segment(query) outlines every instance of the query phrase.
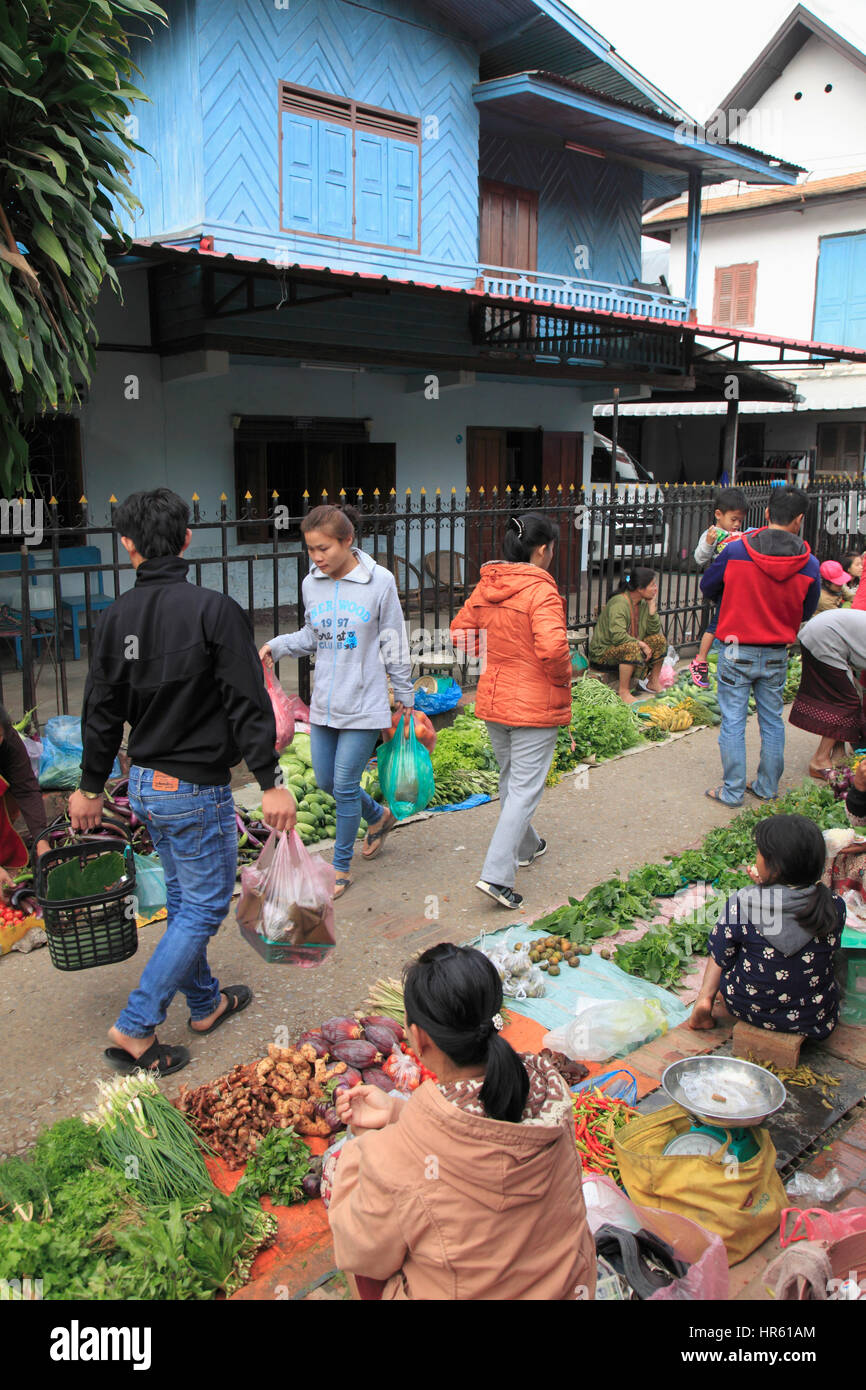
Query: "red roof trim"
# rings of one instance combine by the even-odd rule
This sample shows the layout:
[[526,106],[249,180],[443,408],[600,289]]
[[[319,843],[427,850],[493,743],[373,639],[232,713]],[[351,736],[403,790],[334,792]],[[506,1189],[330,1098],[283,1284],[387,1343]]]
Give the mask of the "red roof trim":
[[177,247],[165,242],[135,241],[123,252],[168,252],[175,256],[198,261],[219,261],[228,268],[232,265],[266,268],[270,270],[309,272],[326,275],[340,282],[360,281],[426,292],[457,295],[501,306],[545,307],[556,316],[640,327],[646,331],[682,332],[732,341],[754,343],[804,352],[831,354],[849,361],[866,362],[866,350],[799,340],[758,333],[751,330],[701,324],[688,320],[652,318],[615,311],[555,305],[523,296],[496,296],[481,289],[450,286],[415,280],[407,280],[364,272],[335,270],[328,266],[302,265],[298,263],[286,265],[263,258],[247,257],[194,247]]

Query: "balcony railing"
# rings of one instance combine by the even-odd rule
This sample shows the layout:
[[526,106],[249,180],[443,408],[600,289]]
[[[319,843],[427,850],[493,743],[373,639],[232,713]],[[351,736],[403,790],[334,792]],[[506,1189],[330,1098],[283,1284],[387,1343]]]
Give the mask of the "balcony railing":
[[684,300],[649,290],[574,277],[565,277],[505,268],[478,268],[486,293],[511,298],[524,298],[553,306],[585,308],[630,314],[653,319],[687,320],[689,307]]

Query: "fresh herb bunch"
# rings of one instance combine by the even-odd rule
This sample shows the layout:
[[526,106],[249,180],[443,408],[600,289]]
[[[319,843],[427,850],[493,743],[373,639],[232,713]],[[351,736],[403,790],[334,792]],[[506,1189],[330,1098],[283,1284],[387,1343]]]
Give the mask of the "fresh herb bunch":
[[309,1173],[311,1162],[310,1149],[292,1128],[271,1130],[258,1145],[248,1163],[241,1186],[259,1196],[268,1195],[275,1204],[288,1205],[304,1199],[303,1180]]
[[126,1176],[134,1179],[144,1204],[153,1207],[176,1199],[190,1206],[209,1199],[214,1189],[205,1165],[200,1146],[189,1121],[160,1092],[153,1076],[140,1070],[111,1082],[99,1082],[100,1103],[95,1113],[83,1117],[98,1130],[104,1159]]
[[464,772],[475,769],[490,770],[498,767],[484,721],[465,711],[456,716],[452,725],[439,731],[431,759],[436,780],[443,774]]

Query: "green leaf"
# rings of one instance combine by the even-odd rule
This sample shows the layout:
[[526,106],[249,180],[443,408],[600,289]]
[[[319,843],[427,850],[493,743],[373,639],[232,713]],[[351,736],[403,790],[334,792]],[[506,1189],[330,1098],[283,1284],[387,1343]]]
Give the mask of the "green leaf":
[[0,354],[11,379],[13,390],[18,393],[23,389],[24,377],[21,368],[17,335],[13,339],[11,331],[0,321]]
[[21,76],[29,78],[30,74],[27,66],[8,46],[0,42],[0,62],[11,68]]
[[32,230],[33,238],[42,251],[51,257],[66,275],[70,275],[70,263],[65,251],[53,230],[44,223],[35,223]]
[[4,312],[14,328],[21,328],[23,321],[22,311],[16,299],[9,282],[9,272],[4,262],[0,267],[0,307]]

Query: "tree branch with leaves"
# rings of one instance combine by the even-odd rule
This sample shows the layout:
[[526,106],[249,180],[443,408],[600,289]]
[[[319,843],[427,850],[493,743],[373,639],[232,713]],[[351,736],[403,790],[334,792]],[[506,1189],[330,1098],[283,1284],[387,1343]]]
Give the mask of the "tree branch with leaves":
[[168,23],[163,9],[149,0],[6,0],[0,7],[0,492],[8,498],[30,489],[26,427],[41,414],[78,399],[78,388],[88,385],[95,363],[94,311],[100,288],[107,278],[119,294],[119,280],[106,255],[106,238],[128,241],[118,218],[123,208],[131,215],[141,206],[130,189],[132,151],[144,153],[126,128],[132,103],[147,98],[131,81],[137,72],[130,55],[129,30],[146,35],[152,23]]

